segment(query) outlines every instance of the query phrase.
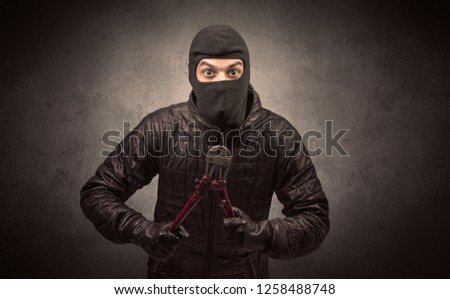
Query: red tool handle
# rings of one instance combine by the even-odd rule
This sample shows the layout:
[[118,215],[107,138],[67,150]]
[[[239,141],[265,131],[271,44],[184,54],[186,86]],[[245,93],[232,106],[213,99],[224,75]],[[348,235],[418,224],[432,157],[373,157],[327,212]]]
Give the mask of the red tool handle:
[[212,179],[211,184],[214,190],[218,191],[218,197],[219,203],[223,209],[227,217],[235,217],[234,212],[233,213],[231,202],[228,195],[226,187],[226,180],[224,179],[222,180],[213,180]]
[[195,190],[183,208],[174,220],[173,220],[168,228],[168,232],[172,232],[177,229],[193,209],[197,205],[199,201],[204,195],[204,194],[210,186],[211,180],[208,176],[204,175],[201,179]]

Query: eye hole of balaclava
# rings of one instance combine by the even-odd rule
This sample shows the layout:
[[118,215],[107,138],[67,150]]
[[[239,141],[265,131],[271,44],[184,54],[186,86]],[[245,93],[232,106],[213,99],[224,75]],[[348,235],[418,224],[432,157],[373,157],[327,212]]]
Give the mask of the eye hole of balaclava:
[[[189,80],[192,86],[195,97],[195,101],[198,111],[203,118],[210,123],[221,128],[236,128],[245,120],[250,74],[250,70],[249,55],[246,43],[238,32],[231,27],[226,25],[213,25],[200,30],[194,38],[189,53]],[[196,70],[200,61],[205,58],[220,59],[240,59],[243,63],[243,73],[238,79],[221,81],[207,82],[200,82],[197,77]]]
[[213,82],[227,80],[234,80],[238,79],[242,76],[244,69],[243,61],[240,59],[228,59],[204,58],[198,63],[196,70],[196,77],[199,82]]

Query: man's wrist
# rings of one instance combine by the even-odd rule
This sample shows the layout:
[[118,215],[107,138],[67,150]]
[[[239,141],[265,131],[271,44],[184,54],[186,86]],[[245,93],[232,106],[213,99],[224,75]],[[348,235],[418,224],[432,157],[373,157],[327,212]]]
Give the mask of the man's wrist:
[[147,230],[152,227],[155,223],[144,218],[139,220],[134,227],[134,228],[129,234],[129,243],[136,244],[134,245],[142,246],[144,242],[146,235]]
[[262,236],[261,241],[261,250],[263,253],[269,250],[270,246],[272,242],[273,234],[273,230],[271,224],[269,220],[265,220],[258,223],[261,225],[261,232]]

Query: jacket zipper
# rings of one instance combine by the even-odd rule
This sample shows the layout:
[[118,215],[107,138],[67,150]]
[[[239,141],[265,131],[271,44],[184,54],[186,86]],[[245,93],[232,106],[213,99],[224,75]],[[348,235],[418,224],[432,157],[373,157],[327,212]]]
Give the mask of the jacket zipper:
[[228,133],[228,131],[221,131],[223,130],[220,131],[221,135],[221,145],[227,147],[226,133]]
[[215,224],[216,202],[216,195],[214,191],[210,191],[212,196],[210,196],[211,200],[212,200],[211,204],[210,213],[208,235],[207,251],[206,256],[206,261],[204,271],[204,278],[209,278],[211,270],[212,255],[213,249]]
[[[210,277],[212,258],[214,240],[215,222],[217,195],[214,191],[211,191],[210,196],[211,200],[212,200],[211,204],[210,213],[209,225],[208,236],[207,250],[206,257],[206,261],[204,271],[204,278],[208,278]],[[224,131],[220,131],[221,135],[221,145],[222,145],[226,147],[226,143]]]

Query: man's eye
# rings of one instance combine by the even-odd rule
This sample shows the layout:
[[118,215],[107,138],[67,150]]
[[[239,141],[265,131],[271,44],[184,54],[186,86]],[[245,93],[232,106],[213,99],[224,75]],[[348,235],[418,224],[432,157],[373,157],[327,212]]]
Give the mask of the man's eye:
[[208,69],[204,71],[204,75],[206,76],[210,76],[214,75],[214,74],[213,70],[209,69]]
[[233,69],[229,71],[229,75],[232,76],[237,76],[239,73],[237,70]]

